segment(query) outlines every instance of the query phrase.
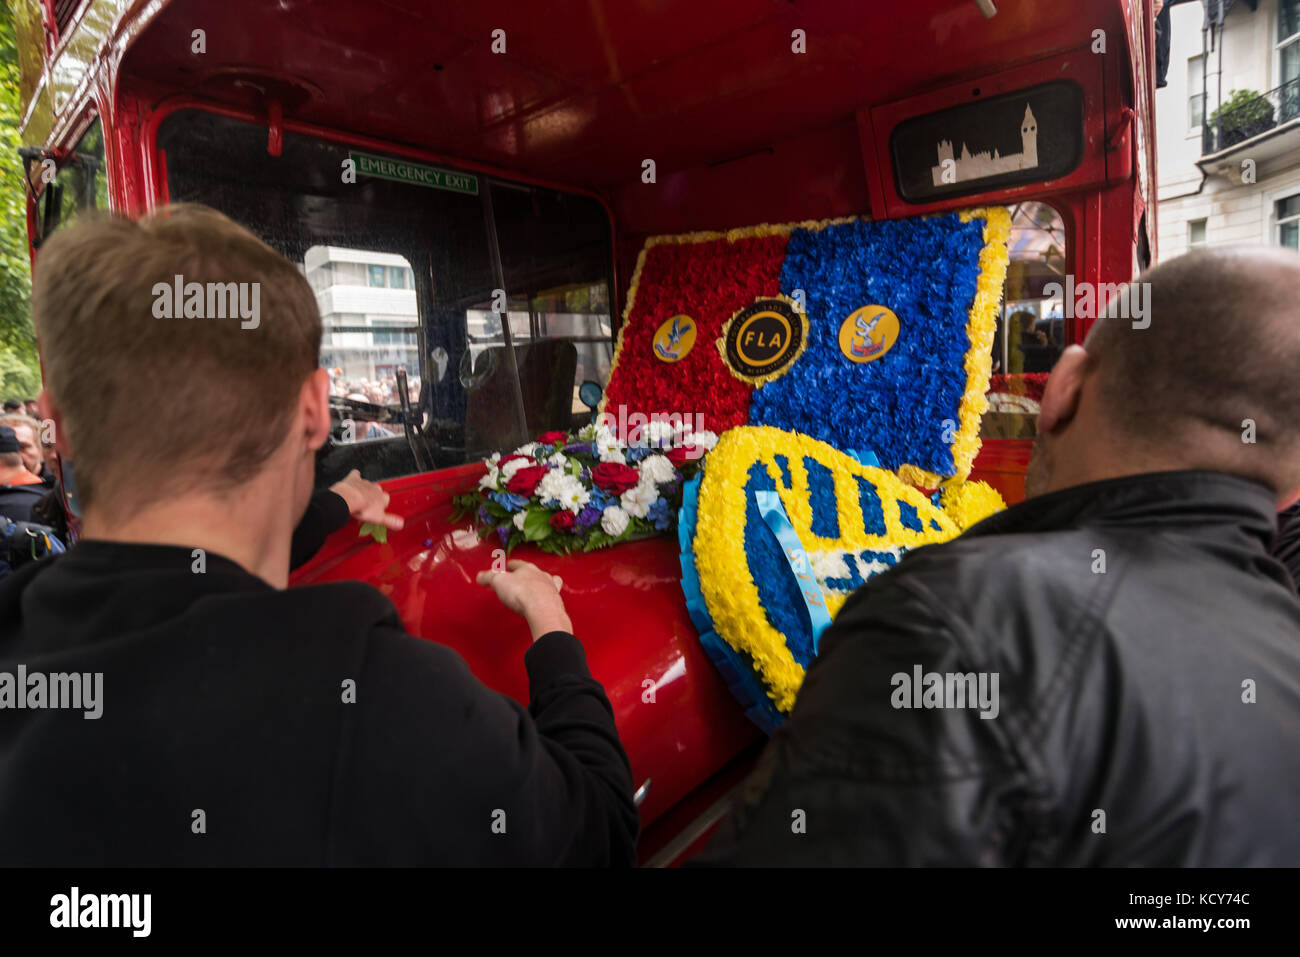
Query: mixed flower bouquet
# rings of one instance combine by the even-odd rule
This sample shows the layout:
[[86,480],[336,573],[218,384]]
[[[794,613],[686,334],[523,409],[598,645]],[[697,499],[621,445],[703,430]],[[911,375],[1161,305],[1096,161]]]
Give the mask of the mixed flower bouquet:
[[697,475],[704,455],[718,442],[717,434],[670,422],[652,421],[623,441],[605,425],[590,425],[573,434],[560,431],[548,432],[508,455],[495,454],[486,460],[487,470],[476,491],[454,498],[456,521],[473,513],[480,538],[495,534],[508,552],[526,541],[554,554],[593,550],[628,541],[674,531],[684,483]]

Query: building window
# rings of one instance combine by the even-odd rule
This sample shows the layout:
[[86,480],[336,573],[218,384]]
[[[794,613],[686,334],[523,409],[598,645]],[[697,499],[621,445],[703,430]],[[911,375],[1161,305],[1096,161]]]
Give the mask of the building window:
[[1300,116],[1300,0],[1279,0],[1277,41],[1280,79],[1280,111],[1279,122],[1284,123]]
[[1202,246],[1206,244],[1207,222],[1206,218],[1205,219],[1192,220],[1188,222],[1188,244],[1192,247]]
[[407,270],[403,267],[388,267],[389,288],[402,289],[407,288],[406,281],[406,276]]
[[385,267],[378,265],[370,265],[368,271],[368,285],[372,287],[377,287],[381,288],[385,286]]
[[1202,54],[1188,59],[1189,120],[1189,128],[1197,130],[1204,126],[1205,110],[1205,97],[1204,86],[1205,80]]
[[1276,201],[1275,212],[1278,228],[1278,241],[1280,245],[1300,252],[1300,193]]

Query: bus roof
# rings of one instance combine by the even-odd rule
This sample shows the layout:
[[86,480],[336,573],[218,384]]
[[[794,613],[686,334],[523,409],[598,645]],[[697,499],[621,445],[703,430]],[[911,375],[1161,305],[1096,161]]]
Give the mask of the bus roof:
[[[181,94],[256,113],[276,99],[286,118],[391,141],[552,181],[595,186],[634,179],[648,157],[662,170],[706,166],[761,150],[777,139],[828,128],[859,110],[1090,45],[1097,30],[1107,31],[1114,51],[1124,55],[1132,14],[1130,0],[1092,0],[1080,4],[995,0],[999,12],[987,19],[973,0],[914,0],[866,3],[837,0],[626,0],[612,5],[591,0],[500,0],[491,4],[436,3],[425,0],[273,0],[87,0],[51,38],[52,53],[43,59],[46,6],[39,0],[17,0],[25,145],[53,145],[76,119],[93,87],[110,93],[124,77],[151,102]],[[802,35],[807,53],[794,52]]]

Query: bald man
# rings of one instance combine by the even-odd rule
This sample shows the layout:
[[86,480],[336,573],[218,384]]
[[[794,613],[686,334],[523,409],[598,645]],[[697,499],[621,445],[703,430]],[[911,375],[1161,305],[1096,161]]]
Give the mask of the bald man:
[[1099,320],[1083,346],[1071,346],[1056,364],[1043,398],[1025,502],[990,518],[951,542],[919,549],[856,592],[828,631],[789,721],[773,738],[704,861],[723,864],[1178,866],[1300,865],[1295,795],[1300,794],[1300,600],[1284,568],[1268,554],[1278,510],[1300,498],[1300,257],[1282,250],[1196,252],[1149,271],[1149,327],[1120,318]]

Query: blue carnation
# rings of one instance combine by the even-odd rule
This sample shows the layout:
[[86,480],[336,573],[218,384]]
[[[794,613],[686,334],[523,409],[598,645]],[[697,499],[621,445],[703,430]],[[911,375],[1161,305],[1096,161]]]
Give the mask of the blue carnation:
[[507,511],[512,513],[520,510],[528,504],[528,498],[513,493],[505,492],[493,492],[488,496],[492,501],[507,509]]
[[643,460],[651,454],[653,450],[647,447],[637,447],[629,448],[626,454],[626,459],[629,464],[634,464]]
[[[967,321],[978,283],[984,224],[980,218],[963,224],[954,213],[926,219],[844,223],[816,230],[795,229],[789,238],[781,276],[782,292],[804,289],[810,323],[808,348],[784,376],[758,388],[753,394],[750,422],[809,434],[840,449],[871,448],[887,470],[909,462],[945,476],[955,472],[951,443],[944,441],[946,419],[957,421],[966,385],[965,354],[969,347]],[[859,364],[850,362],[839,349],[840,323],[858,308],[872,303],[889,307],[899,318],[900,332],[896,344],[879,359]]]
[[660,497],[648,509],[647,519],[652,522],[656,530],[665,532],[670,526],[673,519],[673,511],[667,499]]

